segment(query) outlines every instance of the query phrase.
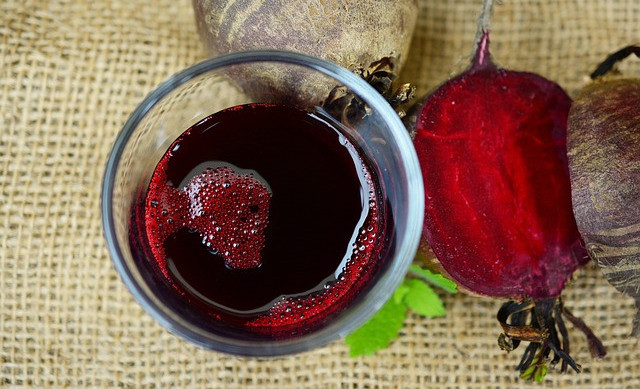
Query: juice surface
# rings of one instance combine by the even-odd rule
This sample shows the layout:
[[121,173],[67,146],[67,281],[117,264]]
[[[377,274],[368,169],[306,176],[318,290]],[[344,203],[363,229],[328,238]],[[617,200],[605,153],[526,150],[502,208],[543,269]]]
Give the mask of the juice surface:
[[288,336],[308,330],[344,308],[367,283],[375,272],[384,241],[385,213],[380,203],[380,188],[365,159],[333,120],[319,112],[309,112],[281,105],[251,104],[231,108],[211,115],[190,128],[174,141],[155,169],[144,202],[145,237],[148,243],[151,260],[175,290],[197,309],[205,310],[215,318],[256,331]]

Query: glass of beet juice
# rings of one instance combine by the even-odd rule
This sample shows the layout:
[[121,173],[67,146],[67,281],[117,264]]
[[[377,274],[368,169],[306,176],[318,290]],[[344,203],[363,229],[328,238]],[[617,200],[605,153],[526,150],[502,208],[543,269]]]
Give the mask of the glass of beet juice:
[[102,196],[103,224],[110,254],[122,278],[137,300],[157,321],[175,333],[205,348],[246,356],[271,356],[295,353],[327,344],[360,326],[385,303],[404,276],[416,250],[422,226],[423,190],[419,167],[409,137],[395,112],[371,86],[344,68],[318,59],[289,52],[264,51],[239,53],[206,60],[171,77],[148,96],[131,115],[116,140],[106,168]]

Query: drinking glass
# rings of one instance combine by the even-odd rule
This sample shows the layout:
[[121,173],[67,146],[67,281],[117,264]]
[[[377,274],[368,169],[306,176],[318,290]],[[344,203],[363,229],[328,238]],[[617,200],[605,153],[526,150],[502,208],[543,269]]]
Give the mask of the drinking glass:
[[[125,284],[144,309],[162,325],[181,337],[208,349],[244,356],[272,356],[290,354],[319,347],[346,335],[372,317],[391,295],[402,280],[416,252],[422,228],[424,202],[422,180],[417,158],[406,130],[396,113],[370,85],[349,71],[330,62],[292,52],[274,51],[253,51],[236,53],[206,60],[174,75],[147,96],[132,114],[117,137],[107,163],[102,190],[102,219],[108,250],[117,270]],[[186,303],[150,264],[151,260],[141,255],[140,245],[146,244],[134,232],[134,207],[144,197],[155,167],[171,143],[184,131],[207,116],[226,108],[249,103],[277,103],[305,109],[326,105],[328,95],[346,97],[348,101],[354,101],[357,109],[336,119],[342,120],[345,131],[371,164],[372,173],[379,179],[384,204],[394,223],[385,241],[384,253],[371,280],[343,310],[331,316],[320,326],[299,336],[279,338],[256,334],[219,322]]]

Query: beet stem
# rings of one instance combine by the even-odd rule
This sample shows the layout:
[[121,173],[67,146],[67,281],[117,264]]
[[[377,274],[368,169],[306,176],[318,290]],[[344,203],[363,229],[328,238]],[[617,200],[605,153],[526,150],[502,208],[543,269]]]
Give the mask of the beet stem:
[[494,0],[484,0],[480,16],[478,20],[478,25],[474,45],[474,51],[482,39],[485,33],[489,31],[493,16]]
[[563,313],[567,318],[575,327],[579,329],[586,335],[589,347],[591,354],[594,358],[602,358],[607,355],[606,349],[602,343],[588,326],[584,322],[583,320],[575,316],[567,309],[563,308]]
[[[526,311],[519,311],[514,313],[513,312],[511,319],[511,324],[515,326],[521,326],[525,325],[527,317],[528,317],[528,312]],[[511,339],[512,345],[512,350],[516,349],[519,345],[521,341],[518,339]]]
[[[566,325],[562,316],[562,303],[561,303],[554,307],[555,317],[558,329],[562,337],[562,348],[566,353],[570,355],[570,344],[568,332]],[[561,366],[561,373],[566,373],[568,365],[566,360],[563,359]]]
[[478,20],[478,25],[474,41],[472,59],[473,57],[471,69],[479,69],[490,66],[493,66],[489,49],[489,36],[490,26],[493,16],[493,10],[494,0],[484,0],[481,14]]
[[[550,336],[548,342],[552,343],[558,347],[560,347],[560,341],[557,328],[556,330],[556,322],[552,317],[550,324],[548,327],[550,331]],[[565,362],[559,355],[554,353],[554,357],[550,364],[555,366],[561,359],[564,363]],[[551,347],[548,347],[545,357],[548,357],[551,351]],[[569,352],[562,347],[561,349],[566,353],[569,354]]]
[[555,354],[559,356],[571,366],[577,373],[581,373],[581,369],[580,365],[576,364],[574,360],[566,353],[562,350],[558,349],[557,346],[552,343],[549,343],[549,347],[553,350],[554,354]]
[[546,339],[548,335],[548,331],[543,327],[539,325],[532,319],[533,325],[524,325],[520,323],[508,322],[509,317],[516,313],[535,309],[535,305],[530,302],[517,303],[517,302],[510,301],[502,305],[497,314],[497,318],[501,325],[506,336],[516,340],[519,340],[539,343]]
[[536,354],[537,349],[540,347],[540,343],[530,343],[527,347],[519,364],[516,368],[521,374],[531,365]]
[[611,54],[598,66],[594,72],[590,75],[591,79],[595,79],[606,74],[613,68],[615,64],[623,60],[627,57],[634,54],[640,59],[640,46],[631,45],[617,51]]

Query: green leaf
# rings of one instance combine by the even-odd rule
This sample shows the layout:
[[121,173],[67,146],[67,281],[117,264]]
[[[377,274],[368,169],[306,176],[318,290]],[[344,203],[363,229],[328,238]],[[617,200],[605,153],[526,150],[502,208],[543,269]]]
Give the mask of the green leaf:
[[376,315],[361,327],[350,334],[346,337],[345,342],[350,348],[350,356],[355,357],[363,355],[371,355],[376,351],[387,347],[392,340],[396,339],[406,317],[407,309],[403,302],[395,302],[396,298],[391,298],[376,314]]
[[544,358],[539,351],[534,358],[531,363],[526,369],[519,377],[525,380],[532,380],[538,383],[542,383],[548,372],[549,360]]
[[450,293],[457,293],[457,285],[452,281],[441,275],[422,268],[416,265],[411,265],[409,270],[412,274],[424,279],[434,285]]
[[535,359],[531,364],[519,377],[525,380],[529,380],[533,374],[536,369],[536,366]]
[[404,297],[404,302],[408,308],[424,316],[433,317],[443,316],[447,313],[440,298],[430,286],[420,279],[409,279],[403,283],[410,288]]
[[392,298],[393,298],[397,305],[398,304],[404,304],[403,300],[406,295],[410,290],[410,287],[405,283],[407,282],[403,282],[396,290],[394,293]]
[[545,363],[537,369],[535,373],[535,377],[534,378],[537,383],[542,383],[547,373],[547,364]]
[[[346,337],[345,342],[350,348],[350,356],[355,357],[363,355],[370,355],[381,349],[386,348],[398,335],[403,325],[408,308],[424,316],[431,317],[444,316],[446,311],[441,300],[432,288],[422,279],[406,279],[396,290],[391,298],[372,319]],[[439,287],[451,293],[457,292],[457,285],[440,275],[414,266],[412,272]]]

